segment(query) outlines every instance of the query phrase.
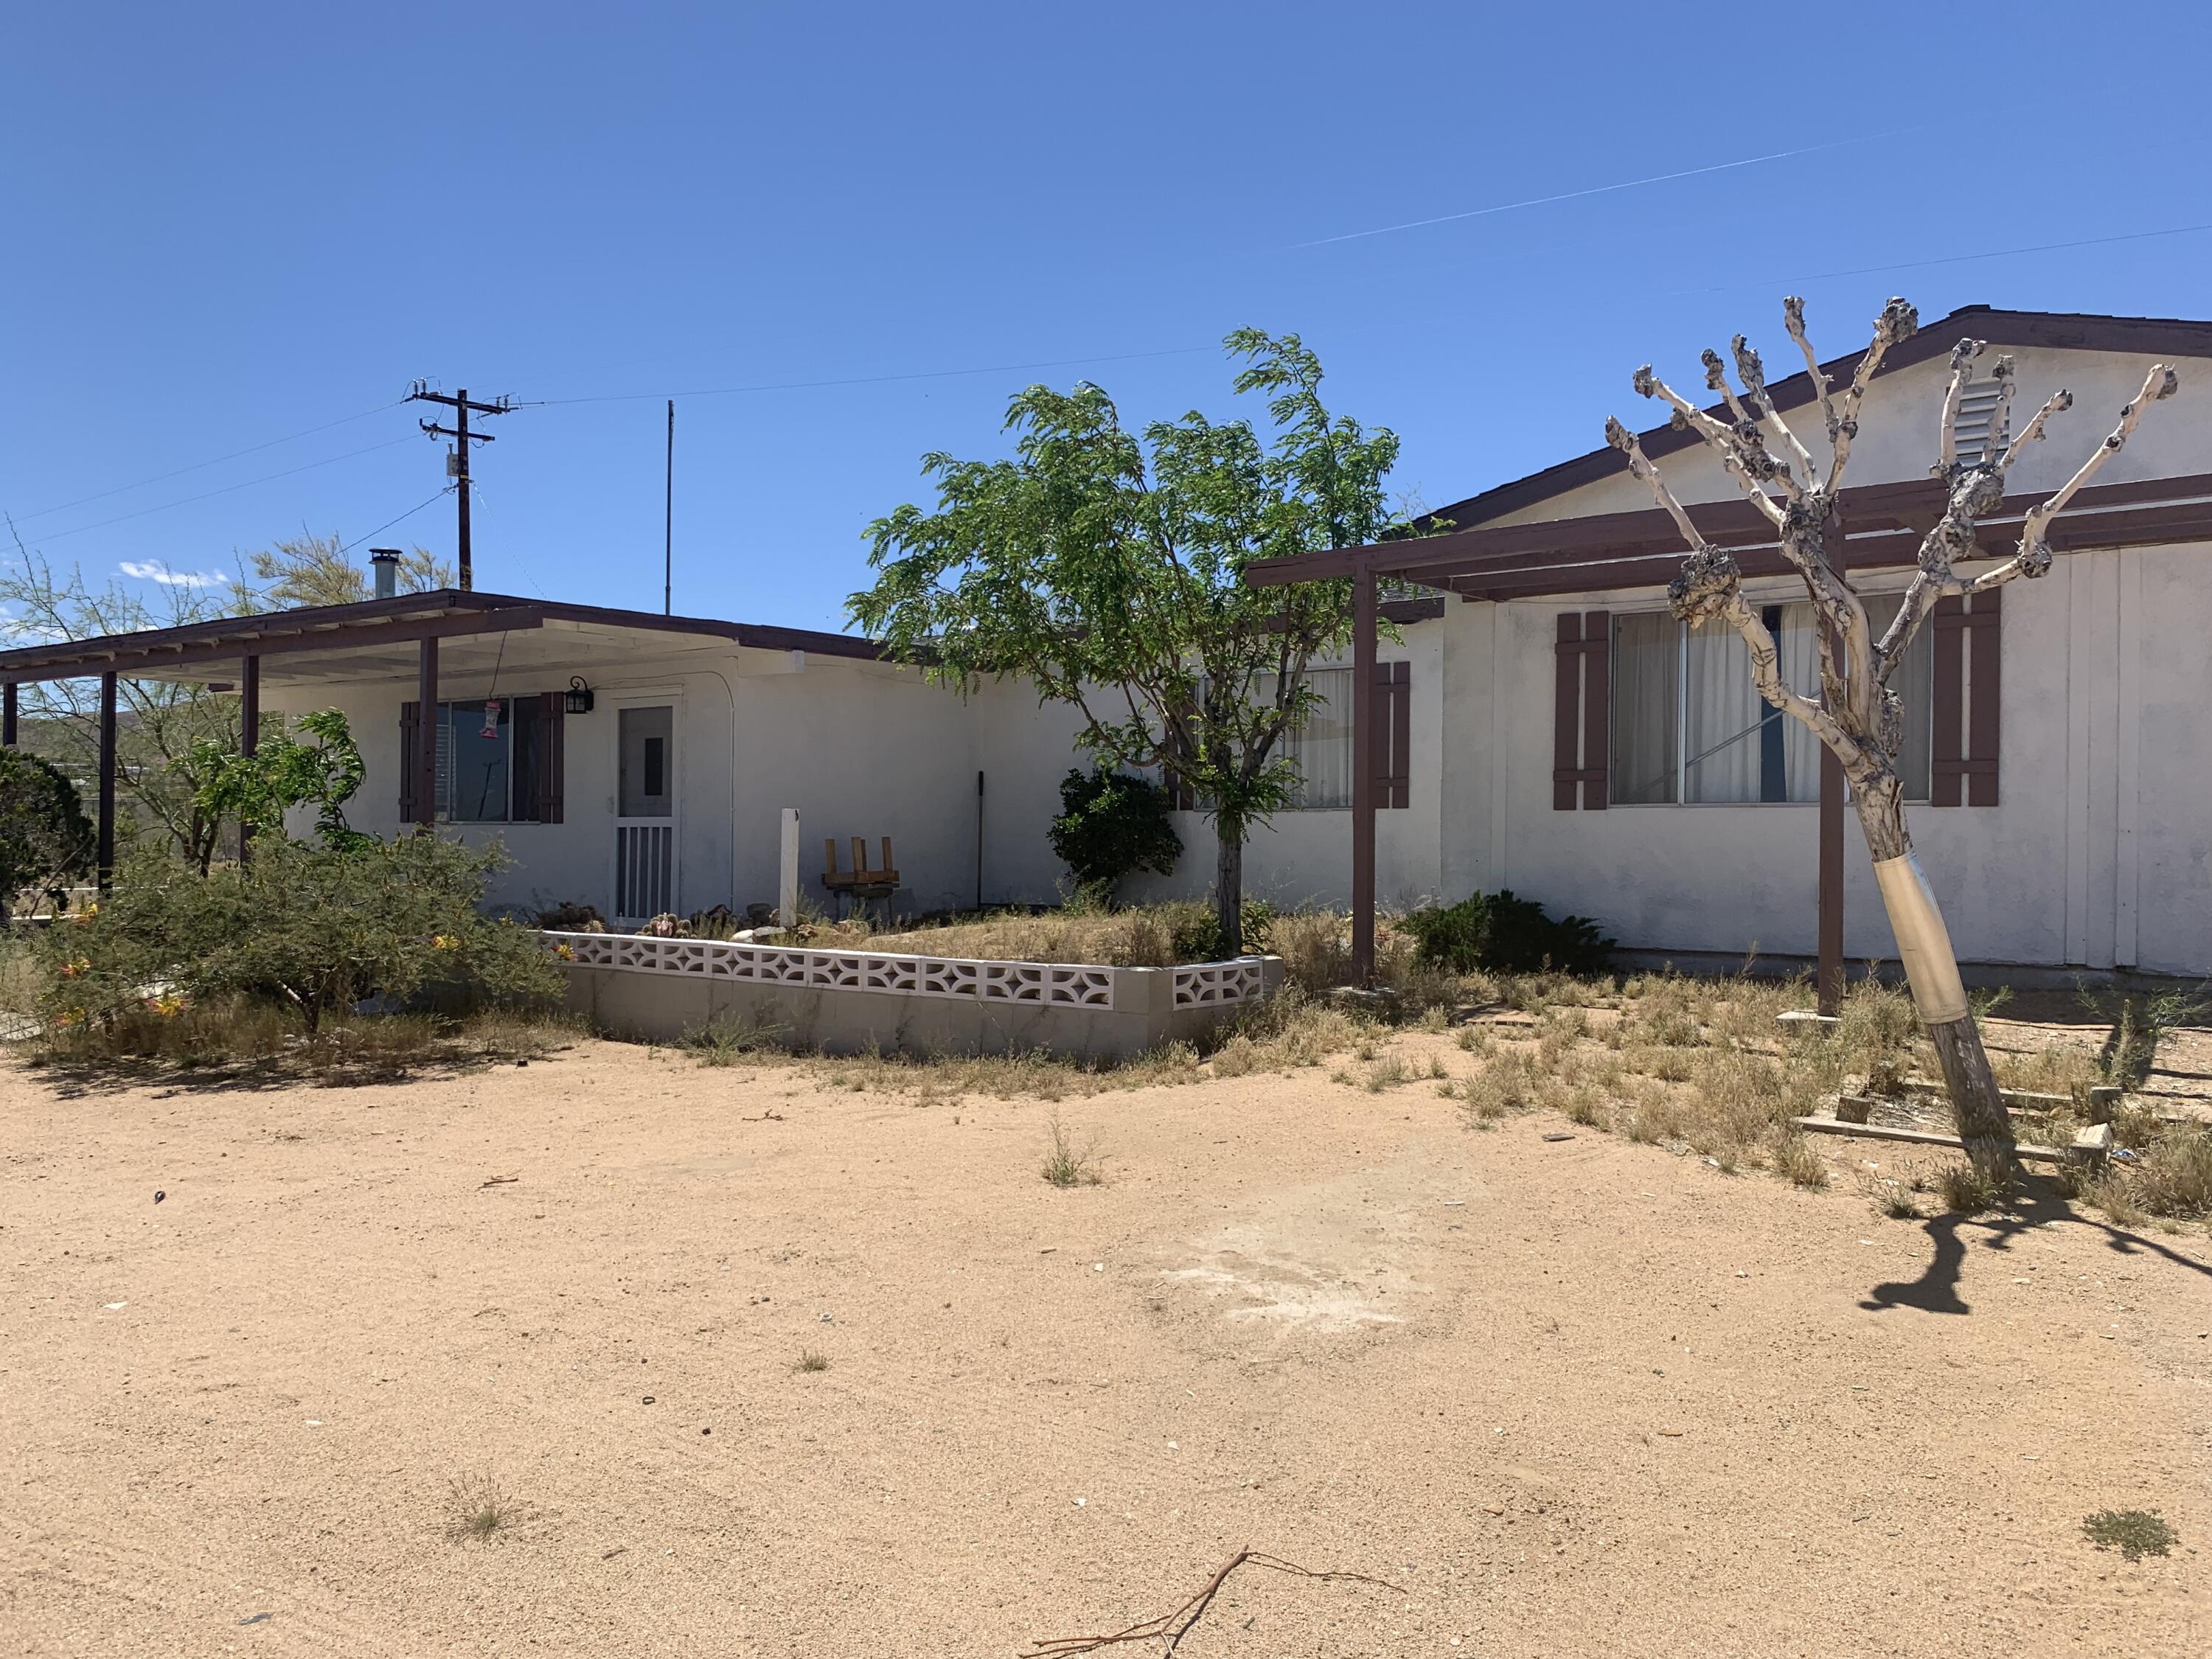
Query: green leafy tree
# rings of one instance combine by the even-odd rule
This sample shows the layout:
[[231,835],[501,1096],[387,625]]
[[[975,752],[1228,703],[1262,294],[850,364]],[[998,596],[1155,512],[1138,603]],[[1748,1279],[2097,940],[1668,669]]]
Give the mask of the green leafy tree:
[[1289,803],[1300,778],[1281,741],[1315,710],[1309,664],[1341,650],[1351,636],[1352,585],[1347,580],[1249,590],[1239,580],[1251,561],[1374,542],[1409,529],[1387,504],[1382,483],[1399,452],[1396,435],[1330,413],[1321,397],[1322,366],[1297,337],[1245,329],[1226,337],[1226,349],[1244,362],[1234,390],[1266,395],[1271,429],[1264,435],[1243,418],[1218,422],[1196,411],[1129,432],[1105,391],[1085,382],[1065,392],[1035,385],[1012,398],[1005,427],[1017,435],[1013,459],[969,462],[933,453],[922,463],[939,495],[933,510],[906,504],[870,526],[875,586],[848,599],[848,614],[897,655],[963,694],[981,678],[1024,678],[1043,700],[1073,705],[1084,720],[1077,742],[1101,766],[1170,769],[1194,792],[1217,831],[1214,898],[1223,949],[1241,948],[1242,851],[1250,830]]
[[1170,818],[1170,799],[1167,791],[1142,777],[1099,768],[1090,773],[1071,769],[1060,785],[1061,813],[1053,820],[1048,833],[1054,852],[1069,866],[1079,890],[1108,899],[1121,881],[1140,869],[1169,875],[1184,849]]
[[246,866],[219,866],[205,875],[173,856],[140,853],[96,913],[43,930],[35,945],[42,968],[42,1008],[58,1028],[114,1017],[146,1005],[151,987],[167,999],[242,998],[287,1009],[312,1033],[328,1018],[374,994],[402,1000],[434,984],[485,1003],[557,997],[562,974],[532,930],[480,914],[488,880],[505,855],[436,836],[409,836],[337,849],[270,838]]
[[325,847],[355,848],[373,839],[349,828],[342,809],[365,781],[365,765],[343,713],[331,708],[300,715],[297,730],[315,742],[302,742],[292,735],[281,716],[269,716],[271,729],[260,738],[254,754],[248,756],[210,739],[197,744],[183,763],[196,781],[198,804],[209,816],[263,827],[281,827],[289,811],[303,805],[317,808],[319,833]]
[[57,915],[65,909],[70,888],[90,872],[95,834],[83,811],[76,787],[58,768],[40,757],[16,749],[0,749],[0,924],[9,918],[16,902],[28,893],[46,896]]
[[[373,597],[368,573],[348,557],[346,547],[336,533],[321,537],[304,529],[299,537],[277,540],[268,548],[245,554],[243,562],[252,567],[252,580],[242,575],[234,586],[242,611],[357,603]],[[402,556],[398,573],[399,591],[411,592],[454,586],[453,569],[418,545]]]

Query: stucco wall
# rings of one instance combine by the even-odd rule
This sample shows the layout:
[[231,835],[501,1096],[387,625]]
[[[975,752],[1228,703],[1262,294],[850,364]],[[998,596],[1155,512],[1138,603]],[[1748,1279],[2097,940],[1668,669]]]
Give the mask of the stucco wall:
[[[801,888],[818,904],[824,837],[836,836],[844,866],[854,834],[867,836],[872,863],[888,834],[908,890],[901,905],[926,910],[972,899],[974,735],[957,700],[922,686],[913,672],[848,659],[732,648],[718,667],[702,672],[696,653],[677,664],[633,653],[592,671],[595,710],[566,720],[564,823],[459,826],[455,832],[475,845],[500,838],[516,861],[494,888],[497,902],[536,906],[568,900],[588,902],[611,915],[618,712],[623,706],[666,703],[676,708],[674,765],[678,810],[678,903],[685,910],[775,900],[781,808],[801,811]],[[398,832],[399,705],[414,695],[411,681],[270,689],[269,707],[289,712],[336,706],[349,715],[368,767],[368,783],[348,812],[356,827],[384,836]],[[447,674],[441,694],[453,700],[482,697],[492,688],[483,676]],[[502,684],[505,696],[554,689],[532,684]]]
[[[2012,584],[2004,605],[2000,804],[1996,808],[1907,806],[1908,826],[1963,959],[1982,962],[2212,972],[2212,775],[2201,702],[2212,611],[2212,547],[2191,547],[2066,556],[2042,581]],[[1507,886],[1554,907],[1593,915],[1626,945],[1662,951],[1810,954],[1816,949],[1817,808],[1812,805],[1613,806],[1602,812],[1552,809],[1553,648],[1561,603],[1454,604],[1446,616],[1443,885],[1449,891]],[[1846,953],[1855,959],[1894,955],[1856,822],[1846,821]],[[1578,597],[1571,608],[1660,609],[1661,592],[1650,589]],[[1869,590],[1901,587],[1902,572],[1867,579]],[[1750,585],[1753,599],[1790,593],[1779,583]]]

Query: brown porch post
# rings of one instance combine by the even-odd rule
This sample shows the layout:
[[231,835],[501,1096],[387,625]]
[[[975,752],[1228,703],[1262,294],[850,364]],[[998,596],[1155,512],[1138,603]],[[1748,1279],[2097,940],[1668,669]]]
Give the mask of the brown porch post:
[[1353,674],[1351,717],[1352,730],[1352,963],[1355,982],[1364,986],[1372,982],[1375,964],[1376,813],[1374,772],[1372,702],[1376,669],[1377,612],[1376,577],[1371,564],[1363,558],[1357,562],[1353,576]]
[[115,861],[116,830],[117,722],[118,675],[112,670],[101,674],[98,722],[98,781],[96,831],[96,881],[99,892],[104,895],[112,888]]
[[17,746],[19,739],[19,689],[17,684],[11,681],[4,685],[4,702],[0,702],[0,746],[13,748]]
[[434,636],[424,638],[420,643],[416,731],[417,774],[416,782],[416,820],[419,830],[427,833],[434,829],[438,689],[438,641]]
[[[243,658],[241,680],[240,751],[249,757],[257,752],[260,717],[260,657],[257,654],[248,654]],[[239,859],[241,865],[247,861],[253,825],[242,820],[240,825]]]
[[[1844,865],[1845,781],[1840,763],[1824,744],[1820,752],[1819,810],[1817,1006],[1821,1015],[1838,1015],[1844,988]],[[1847,568],[1848,550],[1841,507],[1837,504],[1825,538],[1824,552],[1830,567],[1841,574]],[[1831,635],[1832,648],[1840,656],[1843,644]]]

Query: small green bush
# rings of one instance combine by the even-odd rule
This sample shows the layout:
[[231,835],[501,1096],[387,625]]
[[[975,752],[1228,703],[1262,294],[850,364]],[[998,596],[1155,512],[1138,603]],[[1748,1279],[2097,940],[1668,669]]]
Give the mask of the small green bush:
[[[1223,955],[1218,918],[1211,902],[1193,901],[1162,907],[1167,913],[1172,959],[1179,963],[1220,960]],[[1264,953],[1278,914],[1274,907],[1264,900],[1245,899],[1239,908],[1243,951],[1248,954]]]
[[34,894],[48,897],[57,915],[65,908],[70,887],[90,872],[95,836],[72,782],[52,763],[18,749],[0,750],[0,922],[22,896]]
[[1541,904],[1504,890],[1491,895],[1476,894],[1452,906],[1425,908],[1407,914],[1398,925],[1417,939],[1417,960],[1460,974],[1478,971],[1526,973],[1547,969],[1566,974],[1599,973],[1607,969],[1614,942],[1588,919],[1571,915],[1556,920],[1547,917]]
[[342,847],[310,847],[271,836],[257,840],[250,863],[206,873],[161,854],[141,857],[126,865],[109,897],[81,916],[44,930],[37,945],[40,1011],[55,1030],[226,999],[272,1007],[315,1032],[325,1018],[374,995],[395,1003],[431,995],[451,1011],[554,1000],[562,988],[560,968],[531,930],[480,914],[486,882],[504,854],[429,836]]
[[1100,769],[1088,774],[1071,769],[1060,785],[1061,813],[1049,824],[1048,838],[1055,854],[1069,866],[1079,890],[1108,897],[1122,879],[1140,870],[1170,874],[1184,848],[1170,819],[1171,800],[1167,791],[1143,778]]

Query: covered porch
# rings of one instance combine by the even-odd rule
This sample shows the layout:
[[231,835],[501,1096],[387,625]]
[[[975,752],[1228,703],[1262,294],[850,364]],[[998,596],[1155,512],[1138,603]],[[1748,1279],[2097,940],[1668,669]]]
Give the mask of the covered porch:
[[[1354,585],[1352,876],[1354,971],[1364,981],[1374,969],[1376,793],[1370,757],[1389,743],[1386,701],[1375,692],[1377,596],[1395,585],[1418,584],[1476,602],[1552,601],[1559,610],[1550,666],[1557,682],[1550,783],[1555,808],[1594,811],[1611,804],[1606,714],[1611,693],[1608,611],[1565,610],[1559,602],[1640,591],[1644,606],[1678,571],[1686,551],[1671,520],[1656,509],[1476,527],[1428,538],[1276,559],[1249,567],[1244,580],[1256,586],[1349,578]],[[2084,488],[2051,526],[2050,546],[2061,556],[2172,546],[2212,540],[2212,473]],[[1831,556],[1856,572],[1910,571],[1921,538],[1942,513],[1942,486],[1932,479],[1868,485],[1843,492],[1841,534],[1831,533]],[[1938,656],[1935,804],[1995,805],[1996,735],[1995,696],[1972,699],[1971,724],[1959,702],[1955,667],[1947,688]],[[1820,773],[1817,903],[1818,975],[1822,1006],[1832,1012],[1841,995],[1844,969],[1844,790],[1839,767],[1823,750]],[[1743,499],[1731,499],[1688,508],[1700,532],[1735,556],[1747,580],[1789,577],[1767,520]],[[1978,526],[1982,552],[1993,558],[2009,553],[2021,519],[2047,492],[2014,495]],[[1937,629],[1952,629],[1953,662],[1968,618],[1938,615]],[[1456,753],[1447,731],[1444,766]]]

